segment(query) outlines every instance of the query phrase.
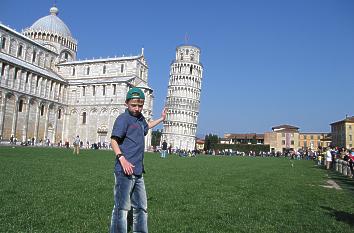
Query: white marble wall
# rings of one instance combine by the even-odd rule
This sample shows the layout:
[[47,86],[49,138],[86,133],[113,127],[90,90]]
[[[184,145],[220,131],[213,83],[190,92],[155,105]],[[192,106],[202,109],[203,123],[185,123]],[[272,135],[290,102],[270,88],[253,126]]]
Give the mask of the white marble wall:
[[176,60],[171,64],[169,86],[166,101],[168,110],[166,119],[164,123],[162,138],[162,142],[164,140],[175,149],[194,150],[195,147],[197,124],[199,113],[200,97],[202,77],[203,67],[199,62],[200,54],[200,49],[194,46],[189,46],[181,46],[176,49]]
[[[0,106],[0,135],[3,140],[7,140],[13,135],[21,142],[33,137],[38,141],[48,138],[53,143],[69,141],[70,143],[77,134],[86,142],[105,142],[109,143],[113,124],[117,116],[125,110],[125,96],[130,87],[136,86],[142,87],[146,95],[146,99],[143,113],[148,121],[152,116],[153,98],[152,91],[148,86],[148,67],[143,55],[81,61],[59,62],[61,54],[57,53],[46,46],[39,44],[45,40],[39,37],[37,42],[5,26],[0,24]],[[76,46],[66,41],[62,46],[69,46],[72,52],[76,52]],[[146,148],[150,148],[151,136],[151,131],[146,138]],[[83,120],[85,114],[87,121]]]

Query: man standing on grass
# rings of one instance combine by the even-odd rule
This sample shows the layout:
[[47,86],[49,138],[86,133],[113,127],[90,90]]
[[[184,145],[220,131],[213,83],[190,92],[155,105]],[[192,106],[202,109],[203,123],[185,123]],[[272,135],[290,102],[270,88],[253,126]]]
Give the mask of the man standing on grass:
[[127,107],[124,113],[118,116],[114,124],[112,132],[111,141],[112,148],[116,156],[114,174],[115,178],[114,193],[114,204],[111,221],[110,232],[115,233],[117,232],[122,233],[127,233],[127,221],[128,211],[133,207],[133,232],[148,232],[147,221],[147,200],[144,181],[143,177],[144,167],[143,161],[144,157],[144,136],[148,133],[148,129],[152,128],[166,119],[166,110],[164,109],[160,118],[156,120],[147,123],[144,117],[141,113],[144,105],[145,97],[144,93],[138,88],[133,88],[128,91],[125,103]]
[[161,153],[161,158],[165,158],[166,157],[167,149],[167,142],[164,140],[162,144],[162,146],[161,150],[162,148]]
[[80,138],[78,134],[77,136],[74,140],[73,145],[74,147],[73,154],[79,155],[80,145]]

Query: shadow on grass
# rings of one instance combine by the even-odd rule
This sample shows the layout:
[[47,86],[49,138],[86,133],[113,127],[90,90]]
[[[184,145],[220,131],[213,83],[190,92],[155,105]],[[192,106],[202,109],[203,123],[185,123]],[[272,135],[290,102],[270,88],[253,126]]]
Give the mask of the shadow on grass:
[[330,179],[334,180],[341,188],[346,189],[350,191],[354,194],[354,179],[352,178],[347,177],[340,173],[332,170],[331,169],[328,173]]
[[321,208],[327,211],[328,211],[329,215],[330,215],[336,219],[338,221],[344,222],[348,224],[352,227],[354,227],[354,214],[352,214],[342,211],[338,211],[334,209],[329,207],[321,206]]
[[317,166],[314,166],[311,168],[316,169],[322,169],[326,171],[328,175],[328,178],[333,180],[334,181],[342,188],[348,190],[354,194],[354,178],[350,178],[334,170],[326,170],[322,165],[321,167]]

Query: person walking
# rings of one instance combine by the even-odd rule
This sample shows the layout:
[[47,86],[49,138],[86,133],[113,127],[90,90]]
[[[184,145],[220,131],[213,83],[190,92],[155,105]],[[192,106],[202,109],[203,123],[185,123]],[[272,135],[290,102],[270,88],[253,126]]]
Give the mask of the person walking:
[[164,140],[162,144],[161,157],[161,158],[165,158],[166,156],[167,150],[167,146],[168,146],[166,141]]
[[128,211],[133,207],[133,232],[139,232],[144,233],[148,232],[147,217],[147,199],[143,175],[144,171],[144,152],[145,142],[144,137],[149,132],[147,131],[165,120],[166,116],[166,109],[163,110],[160,118],[153,121],[147,122],[141,112],[145,101],[145,96],[141,89],[137,88],[131,88],[126,95],[126,102],[127,110],[116,118],[112,129],[111,142],[112,148],[116,157],[115,159],[114,174],[115,179],[114,192],[114,205],[112,213],[110,228],[110,233],[126,233],[128,227],[127,221]]
[[332,158],[331,149],[332,148],[328,147],[326,153],[325,161],[326,163],[326,168],[327,170],[331,168]]
[[74,147],[73,154],[79,155],[80,145],[80,138],[78,134],[74,140],[73,145]]

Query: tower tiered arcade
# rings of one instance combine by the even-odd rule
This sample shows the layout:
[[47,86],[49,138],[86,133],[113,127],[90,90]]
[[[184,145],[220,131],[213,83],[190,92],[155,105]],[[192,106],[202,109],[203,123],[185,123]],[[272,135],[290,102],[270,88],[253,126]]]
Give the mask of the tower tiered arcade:
[[170,70],[170,77],[166,101],[167,115],[164,125],[162,135],[162,141],[164,140],[175,149],[190,150],[194,150],[195,148],[196,134],[199,111],[201,87],[203,68],[200,62],[200,50],[198,47],[189,45],[183,45],[176,48],[176,59],[172,62]]

